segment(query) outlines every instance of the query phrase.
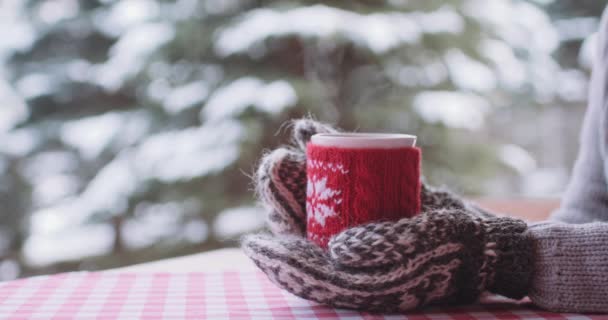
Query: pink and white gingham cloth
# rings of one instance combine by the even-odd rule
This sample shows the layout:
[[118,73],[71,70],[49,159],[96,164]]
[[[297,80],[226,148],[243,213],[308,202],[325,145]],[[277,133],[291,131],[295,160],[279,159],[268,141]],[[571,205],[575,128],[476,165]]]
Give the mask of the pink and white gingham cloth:
[[0,319],[7,319],[392,319],[431,320],[518,319],[566,319],[575,320],[608,319],[606,315],[560,314],[546,312],[534,308],[527,303],[515,303],[496,297],[488,297],[481,305],[453,308],[434,308],[403,315],[376,315],[354,311],[329,308],[296,297],[275,287],[262,273],[254,271],[195,273],[121,273],[117,272],[69,273],[51,276],[45,276],[0,283]]

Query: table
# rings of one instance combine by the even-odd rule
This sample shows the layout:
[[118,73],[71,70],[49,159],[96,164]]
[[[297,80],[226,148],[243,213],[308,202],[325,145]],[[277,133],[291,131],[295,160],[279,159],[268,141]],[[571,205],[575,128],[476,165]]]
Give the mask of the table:
[[535,308],[527,301],[516,302],[496,296],[484,297],[481,304],[458,307],[435,307],[401,314],[381,315],[327,307],[296,297],[276,287],[259,271],[225,271],[215,272],[92,272],[81,272],[29,278],[0,283],[0,319],[7,319],[163,319],[245,319],[249,320],[282,319],[346,319],[351,320],[374,319],[429,320],[484,320],[497,319],[574,320],[592,320],[607,319],[605,315],[561,314],[548,312]]

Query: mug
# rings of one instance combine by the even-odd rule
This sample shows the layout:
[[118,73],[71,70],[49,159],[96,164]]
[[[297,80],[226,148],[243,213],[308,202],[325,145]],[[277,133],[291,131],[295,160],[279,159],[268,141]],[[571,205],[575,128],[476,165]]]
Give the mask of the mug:
[[307,238],[325,249],[330,238],[345,229],[374,221],[394,221],[419,214],[420,208],[420,149],[415,147],[416,136],[404,134],[358,133],[347,133],[327,134],[314,134],[307,146]]

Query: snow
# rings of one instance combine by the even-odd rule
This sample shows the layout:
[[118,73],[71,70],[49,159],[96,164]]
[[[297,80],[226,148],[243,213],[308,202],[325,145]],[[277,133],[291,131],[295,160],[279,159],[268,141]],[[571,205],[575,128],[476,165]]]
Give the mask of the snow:
[[47,235],[64,232],[73,228],[80,226],[86,216],[86,204],[78,201],[78,198],[74,197],[70,197],[59,202],[51,206],[43,208],[32,213],[29,226],[30,234],[35,235]]
[[67,173],[73,171],[78,165],[78,158],[70,152],[62,151],[43,151],[45,152],[40,152],[33,156],[24,159],[21,172],[26,178],[34,183],[40,178],[59,173]]
[[164,239],[170,239],[174,241],[184,240],[193,243],[199,243],[205,240],[208,235],[208,228],[206,222],[201,219],[195,219],[184,223],[183,221],[187,216],[201,210],[195,199],[186,201],[174,202],[154,203],[144,202],[137,205],[134,211],[134,216],[126,221],[122,235],[126,246],[131,249],[137,249],[153,245]]
[[217,121],[239,115],[249,107],[253,107],[260,111],[272,114],[277,114],[287,107],[295,105],[297,98],[296,92],[288,82],[279,80],[266,84],[262,81],[253,77],[244,77],[216,90],[202,110],[201,115],[202,119],[210,121]]
[[205,81],[195,81],[179,87],[173,88],[168,95],[167,95],[163,105],[166,111],[171,114],[176,114],[188,108],[203,102],[209,93],[209,89]]
[[80,179],[72,173],[78,167],[78,158],[73,154],[69,152],[55,151],[41,152],[27,159],[22,166],[22,173],[32,186],[32,198],[34,207],[41,207],[54,204],[67,197],[72,196],[79,190],[80,184]]
[[523,177],[523,183],[522,193],[529,197],[553,195],[557,195],[562,192],[563,192],[568,182],[568,176],[566,170],[563,168],[539,168]]
[[201,219],[196,219],[198,220],[193,220],[188,222],[184,225],[181,233],[184,239],[185,240],[191,243],[199,243],[203,242],[207,239],[209,231],[209,227],[205,221]]
[[170,7],[171,13],[171,17],[176,20],[185,20],[193,16],[198,15],[199,9],[198,11],[199,0],[177,0],[174,5]]
[[34,205],[41,207],[55,204],[62,199],[64,199],[69,196],[73,196],[78,190],[80,186],[80,179],[73,175],[60,173],[58,174],[48,175],[40,178],[36,181],[32,192],[32,196]]
[[524,66],[516,56],[512,48],[503,41],[486,39],[480,42],[479,51],[483,57],[491,62],[496,71],[498,78],[503,85],[510,89],[520,88],[526,81],[526,71]]
[[567,70],[563,70],[559,72],[557,80],[557,93],[560,98],[565,101],[576,102],[582,102],[586,101],[587,95],[587,90],[588,76],[581,71],[577,69],[569,69]]
[[591,34],[598,30],[599,23],[599,19],[595,17],[577,17],[575,18],[564,19],[558,20],[553,22],[561,41],[583,40]]
[[277,114],[288,106],[293,106],[297,101],[297,96],[295,91],[289,83],[285,81],[274,81],[265,86],[261,86],[260,89],[259,94],[254,105],[256,105],[258,109],[270,114]]
[[26,155],[35,149],[37,145],[41,142],[40,134],[37,130],[29,128],[22,128],[4,132],[0,131],[0,152],[17,157],[21,157]]
[[54,24],[62,20],[72,18],[76,16],[79,12],[79,5],[77,0],[46,0],[48,1],[41,2],[38,8],[38,15],[43,22],[49,24]]
[[70,229],[79,227],[95,214],[101,212],[113,214],[123,213],[127,206],[127,197],[136,191],[137,182],[124,157],[119,157],[111,162],[99,172],[80,195],[67,198],[53,205],[34,212],[31,219],[31,234],[54,233],[59,233]]
[[101,152],[105,149],[115,135],[122,129],[123,115],[116,113],[107,113],[97,116],[88,117],[81,119],[67,122],[62,125],[60,135],[63,142],[77,149],[85,159],[93,159],[99,156]]
[[282,11],[263,9],[254,10],[247,14],[234,25],[219,33],[215,48],[220,56],[227,56],[232,54],[245,52],[270,37],[296,35],[304,37],[328,38],[332,37],[337,38],[344,37],[379,54],[405,44],[417,42],[423,33],[460,33],[464,27],[464,23],[461,17],[450,8],[446,6],[435,12],[423,13],[377,13],[365,15],[323,5],[316,5]]
[[0,264],[0,281],[4,281],[13,280],[19,277],[21,270],[20,265],[14,260],[8,259],[4,259]]
[[561,67],[559,65],[552,57],[543,57],[537,59],[530,67],[529,78],[528,80],[533,87],[536,94],[536,100],[540,103],[548,104],[552,102],[554,98],[558,95],[559,83],[555,80],[559,80]]
[[128,220],[125,223],[122,235],[126,246],[131,249],[143,248],[151,245],[162,239],[179,233],[182,209],[179,203],[171,202],[166,203],[154,204],[143,203],[138,205],[135,212],[135,217]]
[[207,0],[203,2],[203,3],[207,13],[216,15],[220,15],[229,12],[238,8],[240,4],[240,0]]
[[108,225],[87,225],[55,234],[48,234],[32,233],[25,241],[23,249],[24,258],[27,264],[31,266],[43,266],[52,264],[57,262],[81,259],[82,257],[106,254],[110,252],[113,245],[114,233],[112,227]]
[[54,83],[58,82],[58,80],[49,75],[45,74],[37,73],[33,73],[25,76],[18,80],[16,84],[16,88],[20,95],[25,99],[29,99],[37,97],[43,95],[52,93],[55,89]]
[[141,139],[149,130],[149,121],[143,111],[137,112],[109,112],[104,114],[82,118],[77,120],[67,121],[63,123],[60,133],[61,140],[66,144],[78,150],[84,159],[93,159],[97,157],[107,148],[113,143],[118,147],[125,147]]
[[128,79],[142,69],[147,57],[159,48],[173,39],[175,34],[174,28],[170,23],[148,23],[140,24],[126,31],[110,49],[110,58],[104,63],[96,67],[96,77],[95,81],[100,85],[110,91],[116,90]]
[[510,46],[532,52],[541,52],[545,54],[550,54],[559,46],[559,37],[546,13],[534,5],[523,1],[499,0],[468,0],[463,8],[464,14],[477,20],[482,24],[482,28],[495,31],[498,36],[506,41]]
[[445,61],[452,81],[456,87],[465,90],[484,91],[488,91],[496,87],[496,78],[493,71],[480,62],[471,58],[458,49],[449,49],[445,55]]
[[526,174],[530,173],[537,168],[537,163],[533,156],[527,151],[521,147],[513,144],[508,144],[500,147],[498,154],[499,157],[503,163],[517,171],[521,176],[525,176]]
[[578,58],[579,64],[588,70],[591,70],[592,65],[596,55],[598,45],[597,42],[597,31],[586,38],[583,42],[580,49]]
[[220,239],[229,239],[237,237],[245,233],[255,231],[264,227],[264,210],[259,207],[251,207],[245,206],[243,207],[239,207],[227,209],[218,214],[213,224],[213,231]]
[[138,187],[145,185],[149,180],[158,180],[169,183],[186,180],[214,173],[230,165],[238,158],[240,141],[243,135],[242,126],[237,122],[229,120],[183,130],[165,132],[150,136],[139,145],[125,149],[114,159],[99,171],[80,195],[63,200],[52,206],[36,211],[32,216],[31,229],[33,234],[48,232],[56,232],[81,225],[98,213],[111,214],[123,214],[128,207],[128,199],[138,192]]
[[425,91],[414,96],[413,106],[415,111],[426,121],[432,123],[442,123],[448,127],[459,128],[463,128],[471,130],[476,130],[482,127],[484,123],[484,118],[490,107],[487,101],[481,97],[472,93],[468,93],[449,91]]
[[87,215],[92,215],[99,212],[104,213],[119,214],[123,213],[127,210],[129,197],[135,193],[139,184],[134,170],[135,164],[124,154],[118,154],[120,155],[99,171],[97,175],[90,181],[83,193],[79,196],[78,201],[82,203],[79,207],[87,208],[82,211],[83,221]]
[[0,68],[7,57],[14,52],[28,49],[33,43],[36,37],[34,28],[28,19],[28,14],[26,13],[27,1],[23,0],[4,0],[0,2]]
[[391,61],[385,64],[385,72],[396,82],[405,87],[432,87],[446,80],[448,73],[444,63],[438,60],[436,60],[420,65],[404,65],[396,61]]
[[239,142],[244,133],[240,124],[234,121],[226,120],[218,123],[208,124],[179,131],[161,133],[150,137],[131,152],[129,156],[133,165],[133,169],[139,179],[156,179],[166,182],[174,182],[182,180],[187,180],[220,171],[235,161],[239,154]]
[[447,5],[442,7],[438,10],[425,13],[416,12],[411,14],[413,18],[422,28],[426,33],[451,33],[455,34],[463,32],[464,27],[464,22],[461,16],[454,11],[454,9]]
[[11,129],[21,122],[27,119],[29,115],[29,109],[23,100],[7,81],[0,74],[0,133],[5,132]]
[[94,23],[99,30],[110,36],[117,37],[131,28],[150,20],[158,16],[160,12],[158,2],[154,0],[122,0],[116,2],[107,9],[99,9],[93,16]]
[[92,73],[91,63],[89,61],[82,59],[74,59],[66,64],[66,69],[67,73],[66,73],[70,80],[77,82],[90,82],[91,77]]
[[166,78],[163,78],[167,76],[163,74],[160,78],[156,78],[149,83],[146,88],[146,94],[149,98],[162,105],[165,110],[171,109],[170,107],[164,106],[165,100],[171,92],[171,86]]

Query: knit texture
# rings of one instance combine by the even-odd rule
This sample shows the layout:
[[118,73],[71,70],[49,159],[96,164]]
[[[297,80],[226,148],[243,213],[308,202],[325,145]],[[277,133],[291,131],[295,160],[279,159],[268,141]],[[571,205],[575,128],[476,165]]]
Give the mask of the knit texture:
[[347,228],[375,221],[395,221],[418,214],[420,210],[420,150],[414,147],[389,149],[356,149],[319,146],[309,142],[307,149],[307,165],[306,170],[308,179],[307,188],[307,238],[325,249],[332,236]]
[[[256,191],[261,203],[267,208],[267,219],[270,229],[277,236],[253,235],[245,238],[242,244],[244,252],[279,286],[299,296],[333,306],[383,312],[408,310],[435,303],[449,304],[474,302],[482,291],[489,289],[516,298],[527,292],[529,273],[532,269],[528,238],[523,221],[507,218],[498,218],[472,205],[445,189],[436,189],[423,183],[407,183],[419,188],[420,196],[407,203],[421,209],[424,214],[399,220],[370,223],[348,228],[331,239],[327,250],[304,238],[307,230],[306,190],[311,188],[306,176],[318,168],[307,168],[306,145],[311,136],[318,132],[336,132],[331,127],[308,119],[292,121],[294,146],[281,147],[264,155],[255,176]],[[329,171],[352,170],[343,166],[326,167]],[[416,149],[412,149],[410,156],[420,157]],[[338,192],[324,190],[326,195],[338,195]],[[318,161],[311,166],[323,166]]]
[[[254,183],[257,198],[267,211],[266,220],[269,228],[274,235],[295,235],[304,236],[306,232],[306,191],[307,187],[306,166],[306,145],[314,133],[334,133],[339,132],[331,126],[306,118],[290,121],[288,125],[292,130],[292,145],[282,146],[263,155],[254,176]],[[492,215],[463,201],[447,189],[434,188],[421,181],[420,186],[420,202],[421,211],[426,212],[433,210],[454,208],[465,209],[470,213],[483,218],[493,217]]]
[[[338,307],[378,311],[403,311],[433,303],[458,303],[474,300],[482,290],[487,290],[516,298],[528,293],[534,303],[548,310],[567,312],[608,312],[608,223],[569,225],[547,222],[526,228],[523,222],[507,218],[503,220],[443,189],[436,189],[421,183],[421,216],[396,222],[372,223],[345,230],[330,241],[328,251],[302,238],[306,233],[306,144],[315,132],[336,132],[331,127],[308,119],[292,121],[294,146],[283,147],[265,154],[254,178],[258,197],[267,209],[268,225],[276,236],[253,235],[243,240],[243,250],[280,287],[302,297]],[[575,168],[573,182],[567,191],[563,206],[554,218],[577,222],[607,219],[608,193],[603,176],[603,159],[596,144],[588,145],[588,141],[598,143],[598,119],[603,116],[600,104],[591,102],[584,126],[581,152]],[[444,215],[465,214],[467,218],[454,222]],[[452,228],[446,228],[441,222],[448,222]]]
[[[484,220],[462,210],[454,209],[427,213],[393,222],[373,223],[347,229],[330,240],[328,252],[301,237],[272,237],[265,235],[252,235],[245,237],[242,243],[243,250],[275,284],[298,296],[336,307],[360,309],[377,312],[405,311],[431,304],[457,304],[474,302],[486,288],[499,286],[497,275],[510,272],[497,267],[532,270],[531,266],[513,266],[504,262],[523,263],[530,260],[516,257],[520,254],[526,255],[531,250],[511,251],[511,243],[524,243],[529,238],[523,237],[522,221],[507,218]],[[527,290],[527,283],[512,291],[515,297],[521,297]]]
[[608,312],[608,223],[594,223],[575,225],[547,223],[530,226],[529,231],[533,240],[533,251],[536,258],[532,286],[529,295],[532,301],[539,306],[553,311],[574,312]]
[[552,215],[551,219],[571,223],[585,223],[597,221],[608,221],[608,160],[606,156],[608,148],[608,134],[607,130],[608,124],[607,100],[608,94],[608,43],[607,39],[608,25],[608,10],[605,10],[602,19],[597,37],[597,44],[589,88],[588,105],[580,136],[580,147],[568,186],[561,200],[561,207]]
[[290,124],[293,129],[293,135],[292,139],[295,146],[287,146],[276,149],[264,155],[259,164],[254,180],[257,198],[267,211],[267,224],[272,232],[277,235],[286,234],[304,236],[306,232],[306,162],[305,147],[311,136],[316,133],[333,133],[338,132],[330,126],[305,118],[293,121]]

